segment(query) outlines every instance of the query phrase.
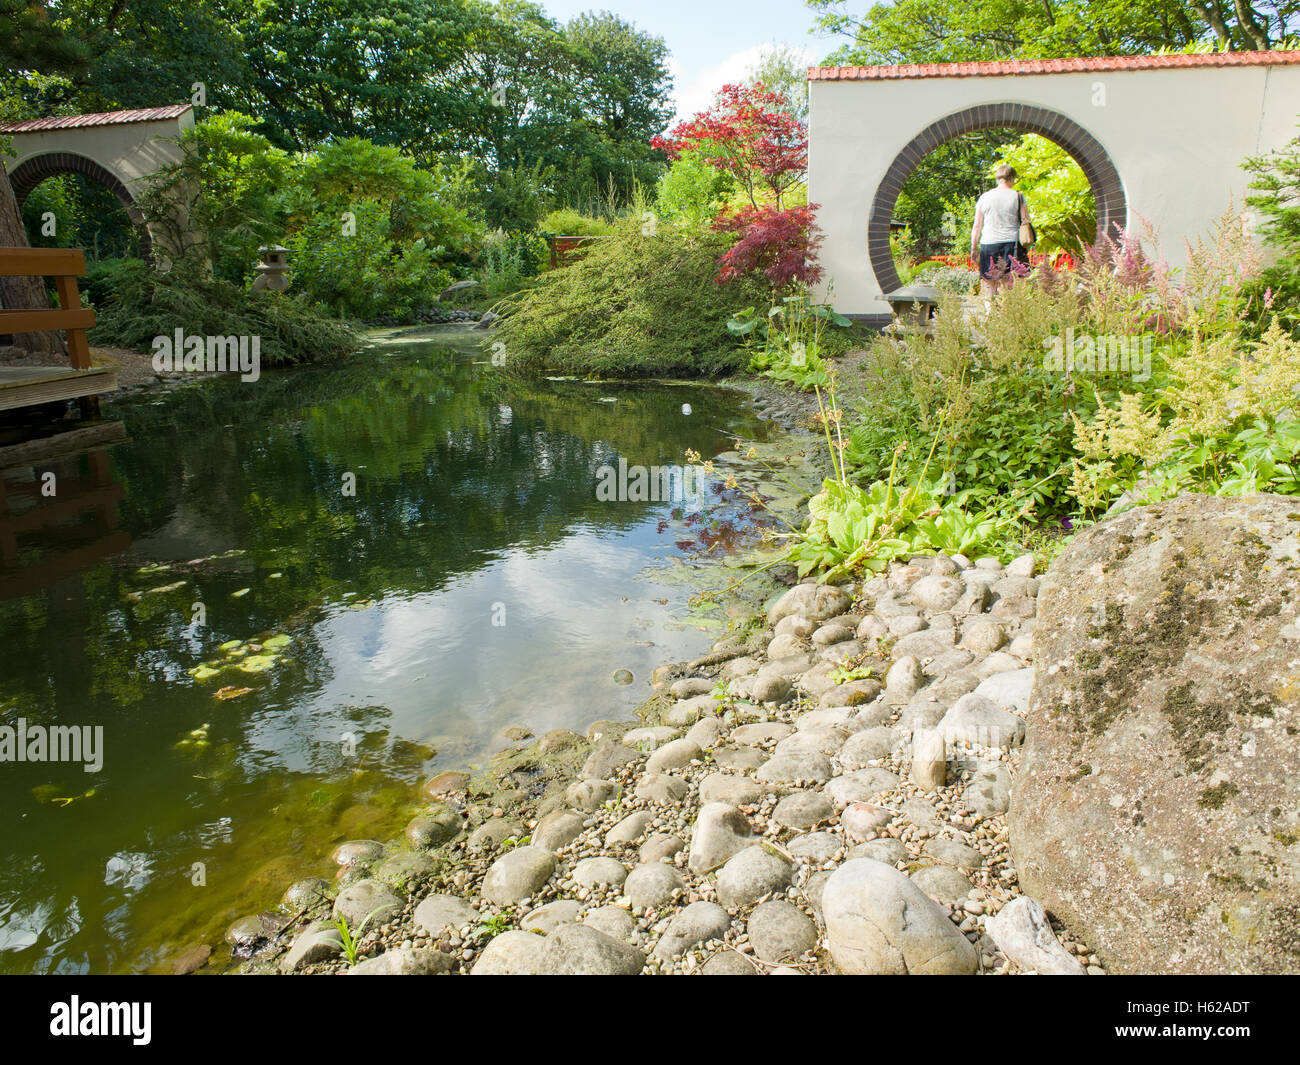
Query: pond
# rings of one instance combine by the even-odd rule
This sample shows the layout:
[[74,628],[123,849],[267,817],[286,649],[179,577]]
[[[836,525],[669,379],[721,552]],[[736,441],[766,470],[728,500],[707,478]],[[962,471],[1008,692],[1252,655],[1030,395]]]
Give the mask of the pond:
[[[466,330],[391,335],[343,364],[270,373],[247,385],[232,377],[122,399],[104,408],[126,431],[119,444],[4,473],[12,525],[0,578],[0,725],[27,735],[73,725],[87,748],[62,760],[0,762],[0,973],[165,971],[176,953],[203,942],[216,947],[232,919],[271,907],[294,878],[329,874],[328,853],[341,840],[390,837],[402,830],[418,783],[435,771],[471,765],[503,747],[511,726],[542,732],[632,716],[655,665],[701,653],[718,632],[676,623],[687,611],[691,562],[742,537],[762,518],[741,493],[714,483],[707,515],[680,502],[598,500],[595,488],[602,466],[683,464],[688,448],[708,457],[733,447],[731,436],[762,441],[768,429],[737,392],[694,385],[519,382],[499,373]],[[51,471],[64,492],[40,498]],[[44,505],[57,521],[22,519]],[[98,735],[98,772],[85,771]]]

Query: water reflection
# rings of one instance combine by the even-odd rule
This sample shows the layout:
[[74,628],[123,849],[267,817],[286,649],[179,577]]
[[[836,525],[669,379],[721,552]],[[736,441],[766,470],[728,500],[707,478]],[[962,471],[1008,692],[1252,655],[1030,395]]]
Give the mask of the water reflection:
[[94,565],[100,559],[126,550],[131,541],[128,531],[119,528],[118,504],[125,494],[124,486],[111,473],[108,447],[126,438],[123,422],[111,421],[90,427],[58,432],[31,442],[0,447],[0,600],[14,599],[40,592]]
[[[652,666],[700,650],[709,636],[669,626],[686,592],[646,580],[646,567],[710,536],[719,543],[751,517],[739,498],[714,509],[706,525],[669,504],[597,502],[594,486],[602,464],[680,464],[688,448],[709,456],[729,447],[728,431],[759,439],[765,428],[729,393],[712,389],[511,382],[439,342],[403,340],[338,365],[263,376],[255,385],[225,381],[113,405],[130,438],[63,468],[99,505],[77,536],[118,537],[102,554],[50,577],[45,569],[0,605],[0,718],[105,727],[105,767],[90,782],[78,766],[25,763],[0,767],[0,971],[102,971],[166,967],[169,957],[200,942],[216,946],[231,919],[270,906],[291,878],[316,872],[335,841],[392,834],[404,821],[414,782],[437,766],[458,766],[493,751],[507,726],[584,728],[593,720],[624,715],[644,697]],[[84,541],[43,528],[38,545],[18,529],[13,556],[26,570],[0,572],[3,581],[87,547]],[[32,521],[29,488],[7,489],[8,521]],[[618,688],[609,678],[628,668],[640,683]]]

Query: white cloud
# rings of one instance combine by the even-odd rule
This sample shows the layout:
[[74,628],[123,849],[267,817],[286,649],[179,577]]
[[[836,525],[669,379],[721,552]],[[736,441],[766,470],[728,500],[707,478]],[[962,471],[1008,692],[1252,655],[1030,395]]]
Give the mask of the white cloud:
[[673,97],[677,110],[673,125],[711,107],[716,93],[723,85],[739,83],[745,80],[762,57],[783,47],[800,56],[811,66],[819,62],[819,54],[806,48],[764,43],[734,53],[718,63],[702,69],[692,77],[686,77],[677,59],[669,57],[668,66],[675,79]]

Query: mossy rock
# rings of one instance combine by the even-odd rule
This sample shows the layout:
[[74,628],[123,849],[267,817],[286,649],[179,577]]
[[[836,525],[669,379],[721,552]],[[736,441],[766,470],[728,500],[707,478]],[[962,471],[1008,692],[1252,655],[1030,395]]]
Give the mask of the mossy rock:
[[392,855],[373,867],[372,876],[388,885],[405,892],[409,892],[416,886],[432,877],[439,869],[439,863],[422,853],[413,850]]
[[1293,841],[1300,837],[1300,526],[1294,499],[1278,496],[1216,498],[1192,495],[1120,514],[1080,533],[1051,565],[1041,585],[1035,634],[1036,672],[1022,764],[1015,776],[1009,818],[1011,848],[1022,889],[1084,938],[1113,972],[1276,973],[1300,971],[1300,933],[1296,932],[1300,877]]

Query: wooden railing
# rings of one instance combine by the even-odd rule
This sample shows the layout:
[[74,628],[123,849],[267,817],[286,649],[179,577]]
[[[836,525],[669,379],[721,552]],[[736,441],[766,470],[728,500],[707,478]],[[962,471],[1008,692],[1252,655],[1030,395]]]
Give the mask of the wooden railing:
[[586,236],[546,234],[546,239],[549,247],[551,268],[555,269],[567,264],[571,261],[571,253],[579,251],[587,244],[593,241],[613,239],[609,236]]
[[85,257],[81,249],[54,249],[15,247],[0,249],[0,276],[12,277],[29,276],[54,279],[61,307],[55,309],[18,309],[0,308],[0,334],[65,330],[67,335],[67,345],[72,366],[77,369],[89,369],[91,362],[86,330],[95,324],[94,309],[82,308],[76,278],[85,274]]

